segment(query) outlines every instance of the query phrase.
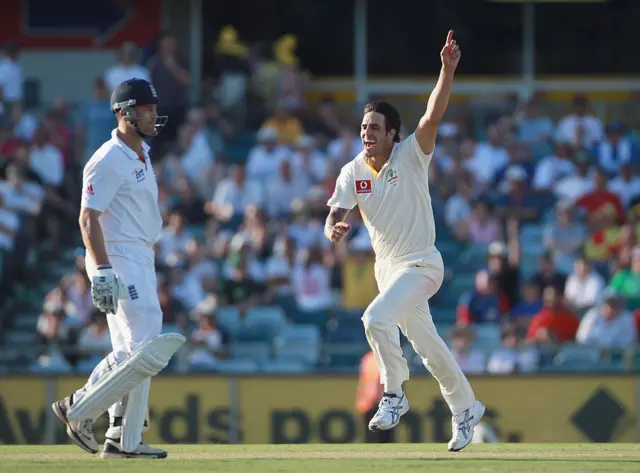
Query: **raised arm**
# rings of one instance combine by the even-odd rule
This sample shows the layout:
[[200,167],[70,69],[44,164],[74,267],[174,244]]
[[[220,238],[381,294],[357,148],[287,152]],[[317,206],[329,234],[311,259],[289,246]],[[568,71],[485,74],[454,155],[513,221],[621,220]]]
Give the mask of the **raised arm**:
[[435,143],[437,134],[437,130],[447,108],[452,86],[455,69],[457,68],[461,55],[460,49],[453,37],[453,30],[450,30],[441,53],[442,68],[436,85],[429,98],[426,111],[420,120],[415,132],[415,136],[422,151],[428,155],[432,153],[435,147]]
[[351,210],[337,207],[331,207],[330,211],[325,223],[324,234],[326,238],[335,243],[341,241],[351,228],[351,225],[344,221]]

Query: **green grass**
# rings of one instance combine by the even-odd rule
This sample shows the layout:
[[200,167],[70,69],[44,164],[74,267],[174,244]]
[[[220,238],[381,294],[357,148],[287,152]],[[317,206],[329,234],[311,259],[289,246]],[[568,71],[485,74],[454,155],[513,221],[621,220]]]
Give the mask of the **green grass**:
[[169,458],[165,460],[104,460],[83,452],[75,446],[0,446],[0,473],[19,472],[71,473],[78,472],[102,473],[163,471],[175,473],[191,472],[274,473],[349,473],[353,472],[384,473],[415,472],[444,473],[480,471],[485,472],[558,472],[566,473],[599,472],[640,472],[640,445],[633,444],[475,444],[458,453],[448,453],[444,444],[409,444],[375,445],[352,444],[340,445],[315,444],[304,445],[168,445]]

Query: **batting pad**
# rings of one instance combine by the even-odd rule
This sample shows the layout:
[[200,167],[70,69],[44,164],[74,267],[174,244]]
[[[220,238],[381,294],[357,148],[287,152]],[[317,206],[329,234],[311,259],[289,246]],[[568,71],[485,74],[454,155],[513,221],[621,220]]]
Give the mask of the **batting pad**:
[[79,400],[71,406],[67,414],[67,419],[77,421],[91,419],[95,420],[101,415],[112,405],[141,383],[145,378],[154,376],[166,367],[171,358],[175,353],[185,342],[186,338],[179,333],[161,334],[157,337],[138,349],[123,362],[97,383]]
[[142,432],[147,410],[147,402],[149,393],[151,377],[148,377],[130,391],[128,395],[126,409],[124,414],[121,435],[121,447],[126,452],[132,452],[137,449],[142,440]]

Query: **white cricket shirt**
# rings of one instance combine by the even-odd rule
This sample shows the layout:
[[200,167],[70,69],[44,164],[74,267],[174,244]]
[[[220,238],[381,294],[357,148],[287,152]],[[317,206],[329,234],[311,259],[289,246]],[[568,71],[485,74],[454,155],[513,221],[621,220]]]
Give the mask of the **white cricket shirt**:
[[328,206],[350,209],[358,205],[365,225],[371,237],[371,243],[377,259],[394,259],[416,254],[423,254],[432,250],[435,242],[435,225],[428,183],[428,169],[433,153],[427,155],[423,153],[413,133],[408,138],[395,145],[389,159],[378,173],[367,164],[364,151],[343,167],[337,180],[335,190],[328,202]]
[[84,167],[83,176],[82,206],[102,212],[99,219],[103,231],[107,252],[111,256],[121,256],[152,265],[155,254],[151,248],[159,236],[162,228],[162,219],[158,203],[158,187],[153,168],[148,155],[149,146],[143,143],[143,147],[145,156],[141,157],[121,141],[113,129],[111,140],[103,144],[94,154]]

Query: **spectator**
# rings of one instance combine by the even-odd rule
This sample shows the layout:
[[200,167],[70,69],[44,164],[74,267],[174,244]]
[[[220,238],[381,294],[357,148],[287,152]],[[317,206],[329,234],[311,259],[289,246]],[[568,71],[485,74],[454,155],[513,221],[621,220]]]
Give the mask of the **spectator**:
[[247,160],[247,174],[250,179],[262,182],[268,182],[277,175],[280,163],[284,160],[288,158],[289,153],[286,148],[278,144],[279,135],[277,130],[272,127],[262,127],[257,133],[258,143],[249,153]]
[[290,213],[291,202],[306,197],[310,187],[310,182],[304,174],[293,177],[291,161],[283,160],[279,163],[279,175],[266,184],[266,207],[270,216],[276,218],[283,218]]
[[76,141],[75,154],[80,166],[83,167],[97,149],[101,147],[109,133],[116,127],[117,122],[114,114],[110,107],[110,93],[103,78],[100,77],[94,80],[94,98],[83,104],[76,129]]
[[184,124],[180,126],[178,136],[181,149],[180,163],[181,169],[185,176],[201,190],[210,189],[215,172],[216,158],[212,150],[207,137],[206,124],[206,119],[203,111],[199,109],[191,109],[188,114],[188,120]]
[[58,190],[62,187],[64,178],[64,162],[62,154],[59,148],[52,143],[51,135],[44,127],[38,127],[34,133],[33,140],[29,155],[29,166],[46,186]]
[[91,293],[91,282],[84,268],[76,270],[68,279],[62,281],[65,290],[69,301],[68,310],[67,325],[72,329],[79,330],[86,326],[90,323],[94,308]]
[[544,288],[543,295],[543,308],[541,312],[534,316],[529,325],[526,336],[528,341],[544,344],[553,343],[562,343],[574,341],[579,324],[579,320],[575,314],[565,308],[562,302],[561,294],[555,286],[551,285]]
[[503,328],[501,332],[502,347],[492,353],[489,358],[487,365],[487,373],[494,374],[529,373],[537,371],[540,357],[538,352],[535,347],[526,346],[523,342],[516,327],[512,325],[508,325]]
[[290,97],[282,99],[277,105],[274,115],[266,120],[263,124],[263,127],[273,128],[277,131],[280,144],[288,146],[293,146],[298,138],[304,134],[304,130],[302,124],[295,114],[297,106],[296,100]]
[[566,201],[559,201],[556,205],[556,220],[546,225],[544,235],[544,248],[551,253],[555,266],[562,272],[569,272],[578,253],[582,247],[587,234],[585,226],[574,219],[574,211]]
[[583,151],[574,152],[572,160],[577,172],[568,175],[555,182],[553,189],[554,195],[559,199],[564,200],[568,202],[573,203],[581,197],[592,190],[594,184],[593,179],[590,175],[590,167],[592,163],[588,154]]
[[295,142],[295,152],[291,158],[291,162],[294,169],[296,177],[305,180],[309,180],[314,183],[322,181],[326,175],[329,163],[326,156],[317,149],[314,139],[308,135],[302,135]]
[[20,227],[20,222],[18,214],[7,206],[4,197],[0,192],[0,253],[3,251],[9,251],[13,250],[15,237]]
[[579,312],[583,312],[597,304],[605,284],[604,280],[597,272],[593,270],[588,260],[584,256],[580,256],[575,260],[572,274],[568,277],[565,288],[565,298],[570,307]]
[[571,143],[576,147],[588,149],[592,147],[603,139],[603,127],[599,118],[588,112],[589,104],[587,96],[578,94],[574,97],[572,113],[561,119],[558,123],[556,131],[556,139],[562,141],[567,141]]
[[323,146],[327,145],[329,142],[337,137],[340,130],[340,119],[337,112],[335,102],[332,97],[327,96],[319,103],[316,114],[308,118],[303,126],[307,132],[317,140]]
[[584,316],[580,324],[576,337],[576,343],[607,349],[614,348],[629,348],[637,342],[637,331],[633,314],[625,309],[622,299],[614,290],[609,289],[604,292],[602,299],[602,304],[589,310]]
[[452,345],[451,350],[454,357],[465,374],[483,374],[486,370],[486,355],[482,350],[473,348],[473,342],[475,338],[475,333],[471,327],[456,327],[451,332],[450,337]]
[[300,260],[293,272],[293,276],[294,288],[298,305],[302,312],[313,313],[319,313],[328,310],[333,304],[330,281],[330,275],[328,270],[322,263],[322,254],[320,248],[314,246],[309,248],[302,250],[300,254]]
[[360,126],[356,127],[345,124],[341,127],[338,137],[331,141],[327,147],[327,153],[330,159],[334,160],[340,167],[350,161],[362,151],[362,142],[358,132]]
[[277,297],[278,296],[288,297],[293,295],[293,284],[292,277],[293,271],[296,265],[296,256],[297,252],[295,240],[290,237],[281,237],[274,242],[273,253],[266,263],[265,274],[266,282],[268,285],[270,293]]
[[490,274],[496,278],[499,293],[504,305],[502,310],[507,311],[517,303],[519,299],[519,283],[520,275],[519,271],[520,255],[519,244],[517,238],[517,230],[514,231],[514,226],[510,221],[509,226],[509,241],[508,246],[498,240],[489,245],[488,252],[488,269]]
[[555,153],[542,159],[537,163],[533,180],[533,189],[537,191],[552,192],[557,184],[566,178],[574,175],[576,171],[576,167],[571,159],[572,149],[571,144],[564,142],[558,142],[555,146]]
[[632,311],[640,309],[640,247],[634,247],[632,254],[630,268],[617,271],[614,275],[609,285],[616,292],[626,299],[628,307]]
[[607,186],[607,190],[617,195],[619,198],[623,206],[628,207],[634,197],[640,195],[640,178],[633,171],[633,166],[629,163],[622,163],[618,169],[617,176],[610,181]]
[[534,281],[538,286],[540,291],[543,292],[544,288],[550,285],[554,286],[560,294],[564,294],[567,277],[566,275],[556,270],[552,255],[548,252],[542,254],[539,259],[539,268],[537,272],[534,276]]
[[23,68],[17,63],[20,53],[20,45],[12,41],[4,44],[4,54],[0,61],[0,97],[3,97],[6,102],[13,104],[21,102],[23,98],[24,81],[23,76]]
[[223,276],[222,286],[220,292],[226,304],[237,306],[243,313],[250,308],[255,306],[265,300],[264,296],[266,293],[266,285],[259,280],[258,272],[255,268],[255,261],[248,245],[240,240],[241,242],[232,241],[232,250],[236,250],[230,256],[227,262]]
[[187,88],[192,80],[190,75],[178,54],[178,43],[176,37],[170,33],[163,33],[159,39],[157,53],[150,61],[148,65],[152,84],[161,98],[158,115],[171,117],[154,143],[157,150],[159,140],[164,145],[176,137],[179,124],[183,122],[186,115],[187,97]]
[[104,80],[108,89],[109,94],[120,84],[130,79],[137,78],[150,81],[150,76],[147,68],[139,64],[137,59],[139,52],[138,48],[134,42],[124,42],[121,46],[118,52],[118,63],[106,70]]
[[159,245],[160,255],[161,260],[165,261],[172,252],[179,251],[183,251],[187,242],[191,238],[191,234],[186,230],[186,223],[183,214],[176,211],[170,213],[167,226],[163,229],[158,241]]
[[517,125],[518,132],[518,136],[521,142],[528,145],[533,145],[544,142],[551,138],[554,128],[554,123],[549,117],[541,114],[538,101],[533,97],[515,114],[515,121]]
[[513,165],[508,168],[505,174],[507,181],[506,185],[507,193],[501,196],[496,202],[497,214],[505,218],[516,218],[522,222],[536,222],[539,218],[539,211],[537,203],[537,199],[530,191],[527,185],[528,176],[525,169],[519,165]]
[[616,175],[622,166],[629,166],[637,163],[638,156],[636,147],[630,138],[625,136],[625,130],[622,123],[614,121],[607,126],[605,139],[596,144],[594,151],[597,163],[610,175]]
[[225,338],[224,333],[217,327],[216,310],[217,306],[213,299],[205,299],[195,309],[196,317],[198,324],[198,329],[191,334],[190,341],[193,348],[189,356],[189,360],[191,367],[207,368],[214,368],[218,360],[224,357]]
[[54,345],[63,344],[69,341],[70,337],[70,330],[66,322],[66,315],[64,307],[64,298],[60,291],[48,298],[44,305],[42,313],[38,319],[37,326],[37,332],[40,343],[47,345]]
[[520,301],[514,305],[510,312],[510,316],[518,322],[528,325],[531,318],[542,310],[542,306],[541,291],[535,279],[532,277],[525,280],[522,285]]
[[341,266],[342,296],[342,306],[348,310],[362,310],[366,309],[378,294],[378,289],[374,269],[375,261],[369,235],[366,230],[360,231],[348,244],[349,250]]
[[602,224],[601,219],[609,220],[609,217],[613,215],[616,223],[621,224],[625,219],[624,210],[620,198],[614,193],[607,189],[609,179],[606,173],[603,169],[597,169],[594,175],[594,183],[591,191],[581,196],[575,203],[576,207],[584,210],[587,214],[588,223],[592,226],[601,228]]
[[474,244],[487,245],[496,240],[501,240],[501,227],[497,218],[493,216],[491,203],[487,198],[481,197],[472,203],[472,208],[471,212],[466,218],[462,219],[456,228],[455,233],[458,239],[463,242],[468,242]]
[[105,314],[96,309],[93,309],[91,315],[86,319],[91,321],[88,325],[81,330],[77,342],[77,349],[79,356],[97,363],[112,351],[111,339]]
[[461,326],[477,323],[497,323],[503,314],[501,310],[501,305],[499,295],[497,290],[495,276],[492,278],[487,270],[483,270],[476,273],[475,285],[474,289],[462,295],[458,303],[457,312],[457,324]]
[[173,296],[171,288],[170,281],[167,277],[160,275],[158,277],[158,292],[159,300],[163,316],[163,324],[173,324],[178,326],[181,330],[185,329],[187,321],[186,310],[184,306],[177,297]]
[[466,168],[482,183],[491,183],[495,176],[496,172],[509,164],[509,155],[504,147],[505,139],[504,135],[500,131],[497,125],[493,124],[487,128],[487,134],[488,140],[476,145],[471,158],[466,161]]
[[507,174],[510,169],[517,167],[522,169],[525,173],[526,188],[531,188],[535,171],[535,165],[531,162],[530,157],[526,148],[512,137],[507,140],[505,150],[507,151],[508,161],[505,165],[497,169],[493,177],[492,186],[497,189],[501,189],[505,192],[509,192],[510,184]]
[[[470,176],[465,176],[457,180],[457,192],[447,200],[444,210],[444,216],[445,222],[450,229],[454,231],[462,225],[465,220],[468,221],[471,214],[471,204],[472,183]],[[496,224],[496,229],[490,241],[499,239],[497,233],[498,229]],[[489,220],[488,212],[484,214],[484,221]],[[481,231],[475,235],[481,234]],[[467,231],[470,229],[467,226]]]
[[244,210],[246,206],[252,204],[257,205],[264,200],[262,183],[259,181],[246,179],[245,166],[241,164],[232,164],[230,177],[222,180],[216,188],[212,201],[207,203],[205,209],[220,222],[226,225],[227,228],[236,228],[243,217]]

